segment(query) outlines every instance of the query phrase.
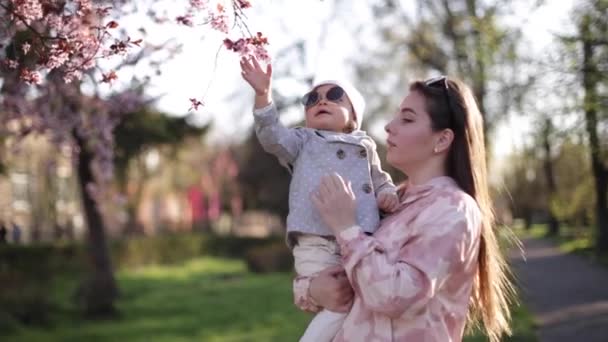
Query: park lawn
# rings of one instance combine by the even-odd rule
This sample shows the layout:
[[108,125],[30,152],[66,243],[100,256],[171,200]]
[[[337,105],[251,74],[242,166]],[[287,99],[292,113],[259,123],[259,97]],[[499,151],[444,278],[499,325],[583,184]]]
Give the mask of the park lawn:
[[[69,298],[76,283],[75,277],[64,277],[59,280],[53,301],[60,307],[59,313],[52,317],[51,328],[19,328],[15,333],[0,339],[14,342],[59,341],[65,342],[126,341],[152,341],[167,342],[190,341],[296,341],[305,327],[311,316],[297,310],[292,303],[291,284],[292,274],[284,273],[261,275],[248,272],[243,261],[203,257],[179,265],[167,266],[149,266],[140,269],[120,272],[117,277],[123,295],[118,304],[121,314],[117,320],[89,321],[78,318]],[[514,310],[516,335],[507,341],[535,341],[532,318],[523,307]],[[467,342],[486,340],[478,336],[465,338]]]

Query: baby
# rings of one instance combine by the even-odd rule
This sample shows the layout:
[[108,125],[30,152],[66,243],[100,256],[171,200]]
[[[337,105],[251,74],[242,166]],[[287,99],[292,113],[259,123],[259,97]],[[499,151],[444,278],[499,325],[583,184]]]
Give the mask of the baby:
[[[365,106],[364,98],[355,88],[345,81],[325,81],[317,83],[302,99],[305,110],[306,127],[287,128],[281,124],[271,98],[271,86],[272,66],[268,65],[263,69],[255,58],[249,59],[242,58],[241,63],[242,76],[255,91],[254,117],[256,134],[263,148],[276,156],[281,164],[287,167],[292,174],[289,195],[289,213],[287,219],[287,243],[293,252],[296,273],[303,276],[310,276],[328,267],[338,265],[341,261],[337,243],[329,228],[322,221],[312,202],[311,195],[318,187],[322,176],[335,172],[351,183],[357,202],[357,222],[369,235],[375,231],[379,222],[379,209],[388,212],[395,210],[400,203],[389,174],[382,170],[374,141],[360,128]],[[300,341],[312,341],[316,342],[331,341],[341,327],[345,314],[321,310],[312,321]]]

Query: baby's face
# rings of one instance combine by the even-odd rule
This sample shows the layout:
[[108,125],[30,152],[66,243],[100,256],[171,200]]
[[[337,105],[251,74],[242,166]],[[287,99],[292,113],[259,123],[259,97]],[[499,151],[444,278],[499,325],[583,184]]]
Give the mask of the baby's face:
[[[320,86],[312,90],[318,92],[319,101],[305,109],[306,123],[306,127],[337,132],[343,132],[348,123],[351,119],[352,115],[352,104],[345,93],[338,99],[327,100],[327,93],[333,88],[338,86],[329,84]],[[332,91],[336,94],[336,89]]]

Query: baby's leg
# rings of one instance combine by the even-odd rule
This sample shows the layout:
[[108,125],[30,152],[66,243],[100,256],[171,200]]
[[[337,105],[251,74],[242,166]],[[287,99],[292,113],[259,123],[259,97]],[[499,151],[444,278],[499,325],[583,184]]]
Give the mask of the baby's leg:
[[[340,265],[340,257],[337,244],[336,242],[319,236],[309,235],[303,235],[298,238],[297,244],[293,249],[296,271],[299,275],[310,276],[315,274],[331,266]],[[301,337],[300,342],[330,342],[340,329],[347,314],[333,312],[326,310],[322,310],[313,319],[309,324],[303,336]]]

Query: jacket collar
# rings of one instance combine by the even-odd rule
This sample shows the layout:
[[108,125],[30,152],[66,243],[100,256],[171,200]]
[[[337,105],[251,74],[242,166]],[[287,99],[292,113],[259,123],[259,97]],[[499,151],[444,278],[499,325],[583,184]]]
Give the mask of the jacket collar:
[[406,188],[405,192],[401,198],[401,206],[415,201],[419,199],[427,196],[435,190],[433,189],[449,187],[454,187],[458,188],[458,186],[454,179],[448,176],[439,176],[432,179],[423,184],[408,186],[406,184]]
[[362,141],[370,139],[366,132],[361,130],[357,130],[350,133],[344,133],[322,130],[314,130],[315,134],[323,138],[329,142],[335,142],[348,143],[358,145],[362,145]]

